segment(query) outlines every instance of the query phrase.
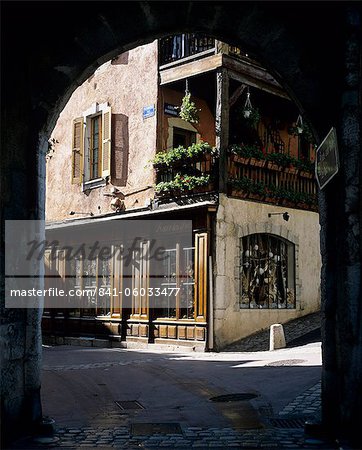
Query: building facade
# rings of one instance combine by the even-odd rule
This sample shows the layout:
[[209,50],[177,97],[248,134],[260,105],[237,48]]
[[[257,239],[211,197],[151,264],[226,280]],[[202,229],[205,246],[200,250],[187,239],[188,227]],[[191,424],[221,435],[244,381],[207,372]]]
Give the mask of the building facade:
[[[313,164],[315,150],[309,129],[280,85],[266,70],[240,50],[205,36],[182,34],[162,39],[127,52],[100,67],[88,80],[75,91],[60,116],[53,132],[47,159],[47,187],[46,212],[48,233],[53,237],[65,230],[74,235],[73,242],[81,241],[82,231],[94,223],[101,229],[111,222],[189,220],[192,224],[192,242],[186,246],[174,236],[169,236],[163,284],[179,288],[179,292],[172,303],[161,299],[157,308],[147,296],[96,298],[84,295],[80,308],[46,309],[43,318],[43,333],[55,343],[71,337],[105,338],[110,342],[131,346],[157,344],[219,350],[240,339],[276,323],[283,323],[319,309],[320,275],[319,226]],[[105,264],[99,256],[90,261],[77,259],[71,263],[63,261],[61,248],[53,250],[54,258],[46,254],[46,270],[57,276],[57,283],[81,287],[126,288],[149,288],[153,270],[142,256],[150,244],[146,239],[132,255],[134,268],[126,275],[123,264],[112,258]],[[122,236],[116,237],[118,247],[122,246]]]

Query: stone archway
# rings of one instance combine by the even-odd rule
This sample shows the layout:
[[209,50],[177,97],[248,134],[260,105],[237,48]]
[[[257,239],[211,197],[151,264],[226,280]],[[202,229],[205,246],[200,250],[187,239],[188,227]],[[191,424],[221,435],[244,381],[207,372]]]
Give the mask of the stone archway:
[[[220,2],[177,2],[177,15],[172,4],[161,2],[88,2],[78,9],[71,3],[30,2],[26,3],[3,2],[2,48],[2,165],[3,219],[42,219],[44,215],[44,152],[49,134],[60,112],[72,93],[100,64],[116,54],[166,34],[179,31],[201,31],[227,42],[243,47],[278,78],[304,114],[309,118],[317,137],[322,138],[332,125],[336,126],[339,137],[342,167],[340,173],[320,196],[322,258],[323,352],[323,420],[330,428],[352,435],[361,422],[362,400],[362,319],[360,285],[361,246],[360,241],[360,183],[359,170],[361,166],[360,110],[361,98],[360,73],[361,12],[359,4],[339,2],[329,4],[327,10],[324,3]],[[1,338],[4,345],[2,368],[7,375],[3,377],[2,394],[2,416],[8,418],[7,431],[21,423],[29,425],[41,416],[39,399],[40,379],[40,319],[38,311],[6,310],[2,299],[2,325]],[[4,243],[2,239],[1,255],[4,262]]]

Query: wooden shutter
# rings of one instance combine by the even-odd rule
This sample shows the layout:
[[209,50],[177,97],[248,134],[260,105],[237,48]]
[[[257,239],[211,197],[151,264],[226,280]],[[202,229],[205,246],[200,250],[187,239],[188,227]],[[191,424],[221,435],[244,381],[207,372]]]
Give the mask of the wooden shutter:
[[206,320],[207,292],[207,270],[208,260],[207,253],[208,255],[207,246],[207,233],[199,233],[195,235],[195,302],[196,320],[202,321]]
[[72,135],[72,157],[71,176],[71,180],[73,184],[78,184],[82,182],[83,168],[84,141],[83,118],[78,118],[73,120]]
[[102,151],[101,160],[102,158],[101,171],[102,177],[110,176],[111,166],[111,109],[112,108],[108,107],[103,110],[102,117]]

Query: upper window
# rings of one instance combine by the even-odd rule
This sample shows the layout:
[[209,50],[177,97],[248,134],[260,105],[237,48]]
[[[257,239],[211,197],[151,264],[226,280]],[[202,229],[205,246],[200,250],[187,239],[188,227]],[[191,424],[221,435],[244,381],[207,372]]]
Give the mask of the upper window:
[[189,130],[188,130],[175,127],[173,129],[173,148],[175,148],[179,146],[186,148],[190,146],[195,143],[196,143],[196,132]]
[[276,309],[295,308],[295,255],[294,244],[276,236],[264,233],[249,235],[241,239],[241,250],[240,273],[241,293],[240,308],[263,308]]
[[81,183],[84,185],[94,180],[103,179],[110,175],[111,155],[111,108],[106,104],[99,105],[95,103],[89,110],[84,113],[83,117],[75,119],[73,121],[72,158],[72,182],[77,184]]
[[179,146],[183,146],[185,148],[189,147],[192,144],[200,141],[200,135],[195,127],[191,124],[184,121],[183,119],[179,118],[172,117],[167,119],[168,125],[168,135],[167,139],[166,148],[169,149],[175,148]]
[[92,179],[99,178],[101,175],[100,171],[101,167],[101,154],[102,130],[101,115],[93,117],[90,121],[90,135],[89,158],[89,178]]

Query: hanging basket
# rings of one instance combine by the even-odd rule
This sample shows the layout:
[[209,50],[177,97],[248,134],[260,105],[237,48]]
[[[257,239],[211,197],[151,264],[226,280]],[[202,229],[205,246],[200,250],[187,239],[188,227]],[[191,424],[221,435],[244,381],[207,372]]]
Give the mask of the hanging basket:
[[180,118],[190,123],[198,123],[199,121],[199,112],[200,110],[198,109],[193,101],[191,101],[191,94],[188,92],[186,92],[185,95],[182,100],[182,104],[181,105],[179,114]]

